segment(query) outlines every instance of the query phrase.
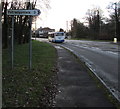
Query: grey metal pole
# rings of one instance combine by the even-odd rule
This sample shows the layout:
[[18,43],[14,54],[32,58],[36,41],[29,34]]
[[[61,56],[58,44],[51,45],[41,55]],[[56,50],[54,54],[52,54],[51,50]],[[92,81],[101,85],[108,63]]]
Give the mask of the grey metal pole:
[[14,62],[14,58],[13,60],[14,56],[14,49],[13,51],[14,47],[14,16],[12,16],[12,31],[11,44],[11,66],[13,70]]
[[[36,30],[36,19],[38,18],[35,18],[35,32]],[[36,34],[35,36],[35,41],[36,39]]]
[[[32,26],[32,16],[30,16],[30,30],[29,43],[29,68],[31,71],[32,65],[32,42],[31,38],[32,32],[31,30]],[[32,9],[31,6],[30,8]]]

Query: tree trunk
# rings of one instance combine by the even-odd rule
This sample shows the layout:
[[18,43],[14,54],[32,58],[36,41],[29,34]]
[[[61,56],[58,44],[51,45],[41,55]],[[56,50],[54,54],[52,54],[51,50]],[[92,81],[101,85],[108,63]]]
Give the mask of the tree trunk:
[[8,38],[7,34],[8,36],[7,31],[8,27],[7,16],[7,9],[8,3],[6,1],[4,11],[4,20],[2,28],[2,36],[3,48],[7,48],[8,46]]

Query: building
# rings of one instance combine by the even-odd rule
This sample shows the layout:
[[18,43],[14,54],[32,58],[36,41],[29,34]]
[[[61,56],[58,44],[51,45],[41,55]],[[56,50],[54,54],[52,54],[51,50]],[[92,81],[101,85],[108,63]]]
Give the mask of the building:
[[52,29],[48,27],[43,27],[45,28],[39,27],[41,28],[37,28],[39,29],[35,31],[37,32],[35,32],[37,37],[41,37],[46,38],[48,37],[48,33],[51,32],[55,32],[55,29]]

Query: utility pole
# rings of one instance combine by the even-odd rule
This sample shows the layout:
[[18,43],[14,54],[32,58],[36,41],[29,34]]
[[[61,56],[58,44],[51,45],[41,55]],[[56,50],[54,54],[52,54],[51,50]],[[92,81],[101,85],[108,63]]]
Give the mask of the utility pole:
[[66,32],[68,32],[68,21],[66,21]]

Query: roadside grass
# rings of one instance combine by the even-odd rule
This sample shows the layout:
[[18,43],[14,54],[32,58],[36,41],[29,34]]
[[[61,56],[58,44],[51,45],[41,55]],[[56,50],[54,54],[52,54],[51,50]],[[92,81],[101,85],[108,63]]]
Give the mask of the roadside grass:
[[[42,102],[41,104],[43,97],[45,100],[45,97],[44,96],[47,91],[47,88],[49,88],[53,87],[50,81],[51,81],[51,79],[56,73],[56,62],[57,56],[56,49],[49,44],[47,43],[36,41],[32,41],[32,68],[30,71],[28,67],[29,63],[29,52],[28,54],[29,48],[28,50],[29,46],[28,44],[18,45],[16,45],[14,49],[15,50],[14,55],[14,69],[12,70],[10,66],[11,66],[10,59],[9,51],[8,49],[4,49],[2,53],[2,61],[3,59],[2,66],[2,71],[3,69],[2,78],[2,103],[3,107],[39,107],[43,105]],[[49,96],[47,96],[48,98],[49,100]]]

